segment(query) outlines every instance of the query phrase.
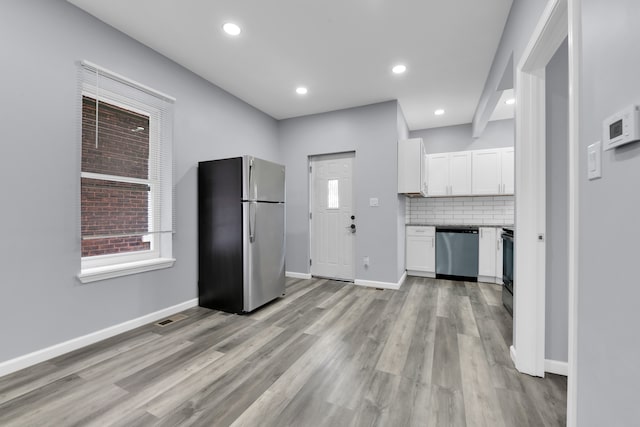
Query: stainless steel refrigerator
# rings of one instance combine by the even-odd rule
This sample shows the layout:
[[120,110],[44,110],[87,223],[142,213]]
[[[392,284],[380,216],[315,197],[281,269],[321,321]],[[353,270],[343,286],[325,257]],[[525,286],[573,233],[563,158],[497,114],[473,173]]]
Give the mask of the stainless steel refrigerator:
[[199,271],[198,285],[200,306],[235,313],[248,313],[285,293],[285,168],[281,165],[249,156],[200,162],[198,169],[198,199]]

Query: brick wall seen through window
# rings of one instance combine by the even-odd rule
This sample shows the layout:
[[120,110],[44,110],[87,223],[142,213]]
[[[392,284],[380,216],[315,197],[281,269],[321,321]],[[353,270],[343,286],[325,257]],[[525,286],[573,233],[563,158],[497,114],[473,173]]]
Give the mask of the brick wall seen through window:
[[[142,235],[128,236],[122,235],[141,234],[149,231],[150,186],[145,183],[122,182],[114,180],[82,177],[81,182],[81,205],[82,257],[150,250],[150,244]],[[82,172],[144,180],[148,180],[149,162],[149,117],[101,101],[98,105],[98,138],[96,142],[96,100],[84,95],[82,105]],[[115,236],[97,238],[95,236]]]

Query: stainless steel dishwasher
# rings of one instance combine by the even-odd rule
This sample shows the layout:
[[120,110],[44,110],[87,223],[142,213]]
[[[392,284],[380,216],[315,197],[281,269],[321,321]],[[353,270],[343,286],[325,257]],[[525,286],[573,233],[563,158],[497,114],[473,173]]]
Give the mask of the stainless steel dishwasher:
[[446,279],[470,281],[477,281],[478,271],[479,235],[478,237],[478,227],[451,226],[451,227],[444,226],[442,227],[436,227],[436,277]]

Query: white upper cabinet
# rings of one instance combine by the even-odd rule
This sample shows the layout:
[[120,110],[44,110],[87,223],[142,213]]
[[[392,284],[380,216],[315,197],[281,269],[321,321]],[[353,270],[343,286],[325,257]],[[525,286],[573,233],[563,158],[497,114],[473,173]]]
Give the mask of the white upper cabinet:
[[511,147],[507,148],[472,151],[472,168],[473,172],[472,183],[472,195],[510,195],[514,194],[514,149]]
[[468,152],[455,152],[450,154],[450,190],[449,194],[453,196],[463,195],[467,195],[471,194],[472,186],[472,158],[471,153],[467,151]]
[[414,196],[427,196],[427,178],[426,173],[425,150],[422,138],[414,138],[412,139],[398,141],[398,193],[406,194]]
[[480,150],[472,152],[472,162],[473,166],[472,183],[472,194],[477,195],[492,195],[500,193],[501,185],[500,153],[499,150]]
[[427,155],[428,163],[428,196],[449,196],[468,195],[471,191],[471,152],[456,152],[454,153],[443,153]]
[[427,192],[428,196],[444,196],[449,195],[450,156],[447,152],[442,154],[437,154],[427,155],[428,164],[427,168],[428,172],[428,177],[427,184],[428,182]]
[[515,187],[514,180],[514,147],[507,148],[503,149],[502,148],[501,167],[503,190],[502,194],[514,194]]
[[499,195],[514,195],[514,147],[505,148],[432,154],[427,154],[425,162],[427,171],[426,176],[426,195],[432,197],[444,196]]

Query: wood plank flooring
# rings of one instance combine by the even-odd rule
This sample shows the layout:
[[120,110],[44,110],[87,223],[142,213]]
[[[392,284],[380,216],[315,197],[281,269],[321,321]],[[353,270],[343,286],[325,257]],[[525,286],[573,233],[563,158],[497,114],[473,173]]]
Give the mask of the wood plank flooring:
[[286,296],[249,315],[238,316],[198,307],[182,312],[189,317],[164,327],[150,324],[0,379],[0,425],[5,426],[315,426],[560,426],[566,423],[566,378],[553,375],[540,379],[517,373],[510,359],[511,319],[500,303],[499,286],[410,277],[400,291],[378,290],[325,280],[288,280]]

